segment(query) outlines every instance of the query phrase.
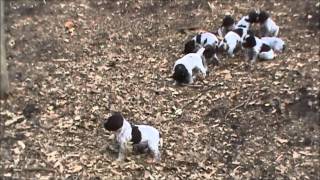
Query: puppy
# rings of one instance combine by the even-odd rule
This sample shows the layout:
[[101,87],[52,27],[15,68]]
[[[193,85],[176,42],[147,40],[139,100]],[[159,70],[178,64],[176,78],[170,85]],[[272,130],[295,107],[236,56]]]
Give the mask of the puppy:
[[229,15],[226,15],[223,20],[222,23],[222,24],[218,30],[218,33],[220,37],[224,37],[228,32],[235,29],[235,22],[233,18]]
[[241,18],[236,25],[235,29],[236,28],[247,28],[245,29],[249,30],[250,26],[252,23],[257,23],[258,21],[259,15],[256,11],[253,11],[249,12],[249,14]]
[[197,50],[201,48],[201,47],[205,47],[206,45],[210,45],[214,47],[216,47],[218,44],[218,38],[213,34],[209,32],[203,32],[205,33],[201,33],[195,36],[189,41],[185,44],[184,53],[185,54],[197,52]]
[[259,58],[265,60],[272,60],[274,57],[274,52],[269,45],[268,45],[258,38],[253,35],[255,34],[250,33],[246,35],[243,41],[242,46],[248,50],[247,56],[248,60],[252,63],[256,62],[256,59]]
[[220,42],[219,47],[220,50],[227,51],[228,55],[232,57],[234,57],[234,54],[237,49],[241,48],[241,44],[245,35],[247,34],[247,29],[245,28],[238,28],[236,29],[231,31],[227,33],[222,41]]
[[184,56],[176,61],[173,70],[174,72],[172,76],[176,83],[179,84],[189,84],[193,83],[193,79],[196,77],[192,75],[194,71],[200,71],[204,78],[206,76],[207,70],[207,58],[209,59],[213,57],[214,57],[214,52],[215,52],[213,47],[208,45],[208,46],[200,48],[196,53],[190,53]]
[[261,37],[273,37],[278,36],[279,30],[279,26],[277,26],[275,22],[270,18],[269,14],[264,11],[259,12],[258,21],[261,25],[261,30],[260,28],[261,33]]
[[146,125],[133,125],[128,122],[120,113],[116,113],[105,120],[104,127],[105,129],[116,133],[116,140],[120,147],[119,151],[118,160],[120,161],[124,159],[128,150],[128,144],[132,143],[133,147],[139,150],[146,149],[150,150],[154,156],[155,160],[160,161],[159,142],[160,144],[160,134],[158,130],[153,127]]
[[277,53],[281,53],[285,50],[286,46],[283,40],[279,38],[275,37],[262,37],[261,39],[264,43],[268,45]]

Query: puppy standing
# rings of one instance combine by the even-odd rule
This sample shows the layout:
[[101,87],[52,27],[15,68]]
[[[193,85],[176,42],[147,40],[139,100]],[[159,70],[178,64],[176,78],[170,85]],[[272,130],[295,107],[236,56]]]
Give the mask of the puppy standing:
[[195,78],[193,75],[193,71],[200,71],[204,78],[206,76],[207,68],[207,60],[215,56],[214,52],[215,52],[214,48],[211,46],[206,46],[205,48],[201,48],[195,53],[190,53],[184,56],[176,61],[173,70],[174,72],[172,76],[176,83],[181,84],[189,84],[193,83],[193,79]]
[[227,52],[229,56],[234,57],[235,50],[240,48],[243,40],[243,38],[247,33],[247,29],[245,28],[238,28],[234,30],[227,33],[224,38],[223,41],[221,41],[219,45],[219,49],[221,49]]
[[285,50],[286,46],[284,41],[281,39],[277,37],[262,37],[261,40],[268,45],[277,53],[281,53]]
[[251,24],[254,23],[258,22],[259,16],[259,15],[256,11],[252,11],[250,12],[249,13],[249,14],[241,18],[236,25],[236,28],[247,28],[245,29],[249,30]]
[[217,37],[213,34],[209,32],[203,32],[205,33],[201,33],[195,36],[189,41],[185,44],[184,53],[185,54],[197,52],[201,47],[206,47],[204,46],[210,45],[214,47],[216,47],[217,46],[219,41]]
[[261,25],[261,37],[271,37],[278,36],[279,30],[279,26],[277,26],[275,22],[270,18],[269,14],[264,11],[261,11],[259,14],[258,21]]
[[258,58],[266,60],[272,60],[274,57],[274,52],[269,45],[268,45],[252,34],[250,33],[251,34],[247,34],[244,39],[242,44],[244,48],[247,48],[248,50],[247,57],[248,55],[248,60],[252,63],[256,62],[257,57]]
[[160,154],[158,146],[159,146],[160,140],[160,134],[158,130],[153,127],[146,125],[132,125],[119,113],[115,113],[106,120],[104,124],[104,128],[109,131],[115,132],[116,134],[116,138],[117,142],[120,146],[119,154],[117,160],[123,160],[128,150],[128,143],[132,143],[134,147],[136,145],[140,147],[138,148],[143,148],[143,147],[147,148],[151,151],[154,156],[154,157],[158,162],[160,159]]
[[222,23],[222,24],[218,30],[218,33],[220,37],[224,37],[228,32],[235,29],[235,22],[233,18],[229,15],[226,15],[223,20]]

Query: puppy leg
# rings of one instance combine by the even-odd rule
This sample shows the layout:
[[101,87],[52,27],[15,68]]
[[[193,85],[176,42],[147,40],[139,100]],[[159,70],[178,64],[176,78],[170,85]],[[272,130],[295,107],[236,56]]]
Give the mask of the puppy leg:
[[161,156],[158,146],[159,143],[157,142],[153,142],[155,143],[149,143],[148,146],[153,155],[153,156],[156,161],[160,161],[161,160]]
[[213,60],[212,59],[212,63],[214,66],[218,66],[220,63],[220,61],[216,54],[215,53]]
[[228,50],[228,55],[233,58],[234,57],[233,50],[234,49],[230,48]]
[[126,153],[126,147],[125,143],[121,143],[120,146],[119,152],[118,156],[117,161],[121,161],[124,160]]
[[263,37],[267,37],[267,28],[263,25],[260,29],[260,36]]
[[275,55],[273,50],[269,50],[271,51],[261,53],[259,54],[259,58],[265,60],[270,60],[274,59]]
[[202,65],[201,65],[196,68],[199,68],[204,78],[205,76],[206,78],[207,68]]
[[255,63],[258,57],[258,52],[257,52],[254,50],[252,50],[250,54],[248,55],[250,55],[249,58],[250,63],[253,64]]
[[275,37],[277,37],[279,32],[279,27],[277,27],[273,35]]

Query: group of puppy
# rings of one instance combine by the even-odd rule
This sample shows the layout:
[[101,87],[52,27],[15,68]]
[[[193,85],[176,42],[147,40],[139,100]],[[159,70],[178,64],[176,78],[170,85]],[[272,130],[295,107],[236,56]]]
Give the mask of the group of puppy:
[[[177,84],[191,84],[196,76],[195,75],[200,73],[204,78],[207,73],[207,63],[219,64],[219,60],[217,54],[225,52],[231,57],[234,57],[236,52],[242,49],[246,50],[246,58],[250,63],[255,63],[258,58],[264,60],[271,60],[275,58],[275,53],[279,53],[283,52],[285,48],[285,44],[283,40],[277,37],[279,33],[279,28],[266,11],[250,11],[247,15],[243,17],[236,23],[230,15],[226,15],[223,20],[222,24],[218,30],[218,37],[213,33],[207,32],[203,32],[195,36],[185,44],[184,51],[184,56],[175,62],[172,76]],[[260,38],[256,36],[250,29],[250,26],[254,23],[260,24]]]
[[[279,28],[276,24],[265,11],[252,11],[247,15],[242,17],[238,23],[235,23],[234,19],[229,15],[224,17],[222,24],[218,30],[218,35],[223,38],[220,42],[215,34],[209,32],[205,32],[198,34],[185,44],[184,53],[186,54],[175,62],[173,70],[174,72],[172,76],[175,81],[180,84],[189,84],[193,82],[196,72],[200,72],[205,77],[207,73],[207,63],[219,64],[219,59],[216,53],[226,51],[229,56],[233,57],[236,50],[239,49],[246,49],[248,60],[255,62],[257,58],[269,60],[274,58],[274,52],[282,52],[285,48],[285,43],[280,38],[276,37],[279,32]],[[116,133],[116,141],[119,146],[119,151],[118,160],[123,160],[131,147],[135,152],[150,152],[153,154],[154,160],[159,161],[160,157],[159,145],[161,144],[159,131],[154,127],[147,125],[137,125],[131,124],[125,119],[121,113],[114,113],[104,121],[104,128],[109,131]],[[260,34],[261,38],[256,37],[252,31],[250,31],[250,26],[254,23],[259,23],[261,26]]]

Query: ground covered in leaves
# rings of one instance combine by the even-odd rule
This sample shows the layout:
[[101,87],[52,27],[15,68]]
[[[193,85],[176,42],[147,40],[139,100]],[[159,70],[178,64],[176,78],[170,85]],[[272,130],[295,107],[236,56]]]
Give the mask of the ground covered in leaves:
[[[234,178],[245,179],[251,178],[274,179],[319,179],[320,116],[319,111],[320,86],[319,33],[319,4],[316,0],[304,1],[203,1],[166,0],[162,1],[142,0],[119,0],[115,1],[101,0],[92,1],[78,0],[68,1],[38,0],[18,0],[9,2],[6,6],[6,26],[8,57],[11,85],[11,93],[8,99],[1,101],[1,121],[5,121],[5,131],[1,140],[1,174],[3,179],[55,179],[59,177],[77,179],[218,179]],[[244,55],[240,53],[233,59],[221,57],[223,62],[217,67],[210,66],[210,73],[205,80],[195,82],[193,87],[175,87],[170,77],[174,61],[180,57],[185,41],[199,30],[216,31],[224,15],[228,12],[238,19],[254,7],[268,10],[281,29],[279,34],[287,43],[288,49],[273,61],[257,63],[254,68],[248,69],[244,61]],[[138,124],[150,124],[159,129],[163,137],[162,160],[160,164],[147,164],[145,155],[131,156],[123,163],[113,163],[117,156],[109,147],[113,144],[112,136],[102,128],[103,119],[115,110],[121,112],[130,120]]]

